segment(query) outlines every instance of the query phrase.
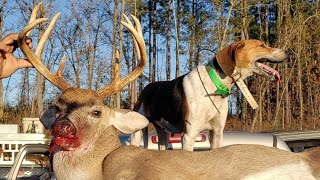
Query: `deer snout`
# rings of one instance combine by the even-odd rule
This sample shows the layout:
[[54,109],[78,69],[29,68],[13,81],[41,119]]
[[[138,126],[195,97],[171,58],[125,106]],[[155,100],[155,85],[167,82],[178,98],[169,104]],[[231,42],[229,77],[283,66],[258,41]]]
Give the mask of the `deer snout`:
[[76,137],[76,128],[74,124],[67,118],[63,118],[56,120],[53,126],[52,134],[57,137],[74,138]]

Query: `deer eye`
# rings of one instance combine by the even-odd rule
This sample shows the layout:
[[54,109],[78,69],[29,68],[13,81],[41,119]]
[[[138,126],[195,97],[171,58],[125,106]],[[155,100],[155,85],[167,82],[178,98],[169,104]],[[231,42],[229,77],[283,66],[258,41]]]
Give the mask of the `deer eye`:
[[101,116],[101,111],[97,110],[96,110],[92,112],[92,115],[96,118],[100,118]]

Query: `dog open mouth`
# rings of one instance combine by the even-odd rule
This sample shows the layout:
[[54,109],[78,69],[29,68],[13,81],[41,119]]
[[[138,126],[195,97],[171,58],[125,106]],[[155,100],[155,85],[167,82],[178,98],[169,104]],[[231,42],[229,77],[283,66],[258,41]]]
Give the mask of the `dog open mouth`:
[[279,81],[280,79],[280,75],[278,71],[262,63],[265,62],[269,62],[276,63],[278,62],[274,62],[267,59],[260,59],[255,62],[256,67],[260,69],[261,73],[262,73],[273,81]]
[[79,140],[78,136],[77,138],[77,133],[76,129],[74,125],[71,121],[67,119],[62,119],[64,120],[57,120],[54,124],[51,133],[53,137],[51,141],[50,148],[50,154],[52,154],[52,152],[55,152],[63,150],[64,151],[71,151],[73,150],[80,145]]

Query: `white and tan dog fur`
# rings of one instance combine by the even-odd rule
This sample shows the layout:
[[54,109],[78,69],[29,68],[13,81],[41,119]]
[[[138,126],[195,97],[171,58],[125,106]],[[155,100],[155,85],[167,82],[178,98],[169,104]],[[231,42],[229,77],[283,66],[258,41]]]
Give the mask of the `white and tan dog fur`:
[[[242,80],[248,77],[255,73],[265,76],[271,79],[280,79],[279,73],[275,70],[261,63],[266,61],[271,62],[281,62],[289,58],[288,51],[276,48],[269,47],[259,40],[243,40],[228,46],[218,52],[211,62],[211,65],[200,65],[187,74],[171,81],[165,81],[150,83],[141,93],[135,107],[135,110],[148,118],[151,123],[155,126],[159,137],[159,149],[166,149],[168,144],[170,133],[184,133],[183,140],[183,150],[192,151],[195,140],[200,131],[207,130],[213,130],[213,138],[210,139],[212,149],[223,146],[223,130],[226,122],[228,111],[228,98],[215,93],[217,89],[216,85],[212,82],[208,74],[208,69],[214,68],[218,77],[225,86],[230,90],[235,83],[236,79],[232,78],[234,72],[240,73]],[[137,146],[139,145],[143,134],[141,130],[132,135],[131,140],[131,144]]]

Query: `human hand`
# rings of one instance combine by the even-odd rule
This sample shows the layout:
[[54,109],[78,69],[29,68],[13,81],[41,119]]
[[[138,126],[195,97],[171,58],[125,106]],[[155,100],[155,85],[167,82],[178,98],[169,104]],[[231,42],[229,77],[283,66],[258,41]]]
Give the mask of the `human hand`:
[[[18,33],[12,33],[3,38],[0,42],[0,51],[1,55],[0,64],[0,79],[11,76],[14,72],[21,68],[32,67],[34,66],[27,60],[25,59],[18,59],[12,54],[16,49],[18,46]],[[30,49],[34,48],[33,47],[31,38],[26,38],[26,42]]]
[[[18,33],[11,33],[4,37],[0,42],[0,51],[3,51],[5,53],[13,53],[18,47]],[[32,49],[33,48],[32,39],[30,38],[26,38],[26,42],[30,49]]]

